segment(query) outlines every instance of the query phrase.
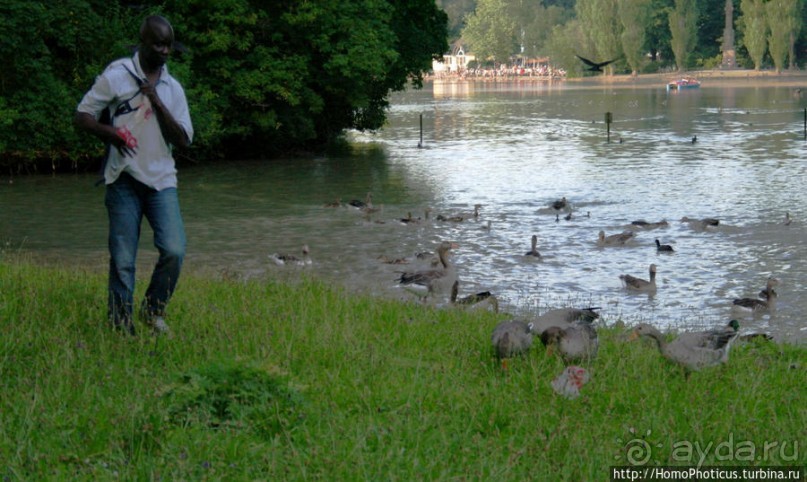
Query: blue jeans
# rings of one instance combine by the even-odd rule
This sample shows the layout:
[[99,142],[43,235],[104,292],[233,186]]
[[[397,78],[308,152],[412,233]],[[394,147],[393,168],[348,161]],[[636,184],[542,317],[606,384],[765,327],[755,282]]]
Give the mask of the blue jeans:
[[109,220],[109,235],[108,242],[110,254],[108,297],[108,316],[114,327],[124,329],[134,335],[133,313],[133,295],[135,287],[136,258],[142,218],[146,217],[154,233],[154,243],[160,254],[143,301],[142,309],[148,317],[164,316],[166,306],[176,286],[185,254],[186,240],[176,187],[158,191],[141,183],[125,172],[114,183],[107,185],[105,199]]

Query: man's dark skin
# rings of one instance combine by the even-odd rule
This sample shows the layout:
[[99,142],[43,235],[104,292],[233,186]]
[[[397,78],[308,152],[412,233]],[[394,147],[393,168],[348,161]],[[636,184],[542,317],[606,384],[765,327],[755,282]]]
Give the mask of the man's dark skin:
[[[163,136],[167,143],[180,147],[186,147],[190,144],[184,131],[161,101],[154,87],[159,79],[162,67],[166,62],[171,52],[174,39],[173,29],[167,20],[159,16],[151,16],[146,20],[141,28],[139,53],[140,67],[147,77],[146,81],[140,86],[140,92],[150,100],[153,111],[157,119]],[[77,112],[73,121],[75,126],[92,134],[115,147],[123,157],[134,155],[135,150],[127,146],[126,141],[117,134],[115,127],[98,122],[92,115],[87,113]]]

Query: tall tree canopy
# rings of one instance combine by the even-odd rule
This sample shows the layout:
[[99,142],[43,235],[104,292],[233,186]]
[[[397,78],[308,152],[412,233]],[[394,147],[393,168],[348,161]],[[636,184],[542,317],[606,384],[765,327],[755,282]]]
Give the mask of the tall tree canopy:
[[516,19],[512,14],[513,10],[508,0],[479,0],[476,10],[466,18],[466,26],[463,32],[463,38],[471,45],[478,60],[483,61],[492,57],[497,63],[506,63],[512,55],[519,53],[520,48],[518,26]]
[[645,56],[645,45],[646,37],[645,33],[650,17],[650,11],[651,5],[650,0],[617,0],[618,12],[618,16],[622,26],[622,32],[620,38],[622,47],[626,60],[634,75],[638,73],[642,66]]
[[698,12],[696,0],[675,0],[675,5],[673,10],[669,14],[669,23],[671,35],[671,43],[672,49],[679,71],[683,71],[687,68],[690,53],[697,43],[697,26]]
[[767,38],[768,26],[765,11],[765,4],[763,0],[742,0],[741,5],[742,15],[740,19],[741,28],[744,34],[743,38],[743,42],[754,65],[755,70],[760,70],[762,65],[767,48]]
[[431,0],[326,0],[257,2],[253,0],[172,0],[128,1],[66,0],[44,6],[41,1],[7,0],[0,4],[0,53],[7,63],[0,71],[0,126],[8,127],[0,130],[0,164],[15,165],[35,159],[86,158],[99,154],[100,148],[94,140],[77,136],[69,122],[79,100],[105,65],[116,58],[132,54],[129,47],[137,42],[139,23],[146,14],[161,13],[168,18],[188,52],[171,60],[168,68],[186,87],[195,127],[195,156],[265,156],[282,150],[323,146],[348,129],[377,129],[383,125],[390,92],[403,89],[411,79],[417,86],[433,60],[447,51],[447,15]]

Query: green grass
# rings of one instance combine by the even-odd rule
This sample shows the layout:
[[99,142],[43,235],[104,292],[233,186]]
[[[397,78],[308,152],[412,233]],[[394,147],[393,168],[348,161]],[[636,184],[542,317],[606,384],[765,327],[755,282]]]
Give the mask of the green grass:
[[683,377],[682,370],[662,359],[653,345],[640,341],[629,342],[613,320],[604,320],[599,357],[588,366],[592,377],[577,399],[569,400],[554,394],[549,382],[564,369],[559,359],[546,356],[539,342],[528,356],[512,361],[507,372],[494,360],[489,340],[493,326],[507,315],[432,309],[412,304],[351,295],[310,278],[299,282],[229,280],[185,274],[169,309],[170,338],[156,338],[144,332],[134,339],[111,331],[105,323],[105,274],[36,264],[22,256],[0,257],[0,480],[387,480],[609,480],[608,467],[646,458],[635,450],[649,447],[648,465],[698,464],[704,451],[703,465],[804,465],[807,458],[807,348],[755,341],[734,346],[729,364]]

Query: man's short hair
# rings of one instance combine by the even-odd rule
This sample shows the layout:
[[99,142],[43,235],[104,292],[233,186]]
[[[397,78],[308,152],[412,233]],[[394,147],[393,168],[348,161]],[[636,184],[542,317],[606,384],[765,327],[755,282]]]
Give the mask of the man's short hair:
[[139,31],[140,41],[143,42],[145,41],[145,37],[148,32],[154,28],[154,26],[159,24],[166,25],[169,29],[173,38],[174,34],[173,28],[170,22],[164,17],[160,15],[152,15],[145,18],[142,23]]

